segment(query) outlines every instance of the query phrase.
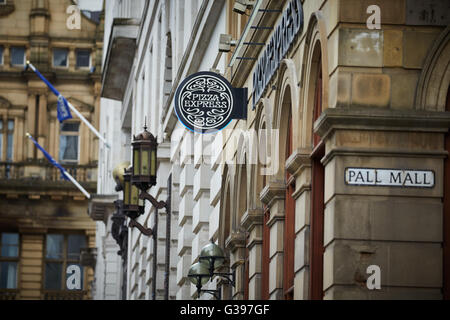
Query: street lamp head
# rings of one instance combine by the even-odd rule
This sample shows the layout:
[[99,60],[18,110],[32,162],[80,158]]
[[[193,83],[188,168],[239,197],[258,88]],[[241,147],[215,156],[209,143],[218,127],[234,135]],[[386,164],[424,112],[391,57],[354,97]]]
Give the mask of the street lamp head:
[[129,161],[125,161],[118,164],[113,170],[112,174],[114,179],[116,183],[116,187],[115,190],[118,191],[122,191],[124,183],[124,179],[123,178],[124,174],[124,170],[130,166],[130,162]]
[[133,137],[132,147],[133,151],[132,157],[133,169],[131,175],[131,181],[133,185],[137,186],[140,190],[145,191],[150,187],[156,184],[157,149],[157,140],[147,129],[146,124],[144,127],[144,131]]
[[139,198],[139,192],[138,188],[131,183],[131,177],[132,167],[128,167],[130,168],[124,170],[124,174],[123,177],[124,181],[123,194],[123,213],[127,216],[132,219],[136,219],[140,215],[144,213],[144,201]]
[[192,283],[199,289],[209,281],[210,277],[209,271],[207,266],[202,263],[198,262],[191,266],[188,272],[188,277],[191,282]]
[[204,264],[208,268],[210,273],[216,269],[220,268],[224,263],[225,261],[225,255],[223,250],[217,245],[213,242],[211,242],[205,246],[200,252],[199,261]]

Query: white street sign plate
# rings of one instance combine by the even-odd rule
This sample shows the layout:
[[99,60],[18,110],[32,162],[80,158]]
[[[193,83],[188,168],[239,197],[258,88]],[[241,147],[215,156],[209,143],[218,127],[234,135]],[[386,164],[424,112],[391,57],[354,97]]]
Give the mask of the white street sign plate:
[[364,168],[355,168],[349,167],[345,169],[345,182],[347,185],[364,186],[377,186],[400,187],[411,187],[432,188],[435,184],[435,175],[433,170],[420,170],[398,169],[386,169]]

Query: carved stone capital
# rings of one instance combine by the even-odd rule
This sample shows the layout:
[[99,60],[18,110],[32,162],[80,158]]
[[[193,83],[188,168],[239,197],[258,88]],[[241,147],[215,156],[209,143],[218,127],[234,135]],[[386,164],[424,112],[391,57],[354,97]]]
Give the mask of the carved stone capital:
[[285,195],[285,187],[286,189],[284,182],[280,182],[276,181],[278,182],[269,182],[263,189],[260,194],[260,200],[265,204],[270,205],[271,202],[276,199],[284,199]]
[[263,220],[264,214],[262,207],[261,209],[253,209],[247,210],[244,214],[241,219],[241,224],[244,229],[248,231],[252,230],[255,225],[261,225],[263,224]]
[[310,155],[312,151],[310,148],[301,148],[294,150],[294,151],[285,162],[285,167],[288,172],[295,177],[299,175],[303,169],[303,168],[308,167],[311,165]]
[[232,252],[238,249],[238,248],[242,248],[245,247],[245,234],[241,232],[234,232],[226,239],[225,244],[226,248]]

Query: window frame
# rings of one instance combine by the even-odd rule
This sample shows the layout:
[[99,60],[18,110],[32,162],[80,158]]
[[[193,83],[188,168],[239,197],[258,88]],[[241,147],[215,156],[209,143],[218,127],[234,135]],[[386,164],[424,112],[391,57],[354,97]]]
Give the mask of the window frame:
[[[79,163],[80,159],[80,149],[81,151],[80,144],[80,134],[81,122],[75,121],[66,121],[61,124],[60,123],[59,146],[59,147],[61,153],[61,138],[63,135],[66,136],[77,136],[78,140],[77,141],[77,158],[76,160],[70,159],[65,159],[61,158],[61,155],[59,152],[58,157],[59,161],[63,163],[71,164],[75,164]],[[69,124],[70,123],[74,123],[78,124],[78,130],[75,135],[75,131],[63,131],[61,127],[65,124]]]
[[[19,271],[20,265],[21,243],[21,234],[15,231],[9,231],[5,230],[0,232],[0,262],[15,262],[16,264],[15,288],[1,288],[0,286],[0,292],[14,292],[19,290],[19,276],[20,272]],[[14,234],[18,235],[18,249],[17,256],[15,257],[4,257],[1,255],[2,241],[2,235],[4,234]],[[1,269],[1,264],[0,267]]]
[[[69,66],[69,49],[67,48],[59,47],[55,47],[53,48],[52,49],[52,67],[55,68],[67,69]],[[62,50],[66,51],[66,65],[64,66],[59,66],[55,65],[55,50]]]
[[[21,67],[25,66],[27,53],[26,50],[27,50],[26,46],[16,45],[18,46],[11,46],[10,49],[10,63],[11,67]],[[24,52],[23,59],[23,63],[21,64],[13,64],[13,52],[15,48],[23,48]]]
[[4,58],[5,46],[1,45],[0,46],[0,66],[3,66],[4,64]]
[[[92,65],[92,50],[89,48],[80,48],[75,50],[75,67],[78,69],[90,69]],[[85,51],[89,52],[89,62],[88,66],[79,66],[78,63],[78,53],[83,51]]]
[[[15,118],[0,118],[0,161],[5,162],[10,162],[14,161],[14,136],[15,132],[16,120]],[[12,136],[11,157],[12,158],[8,159],[8,147],[9,145],[8,140],[9,136]],[[9,129],[9,124],[11,120],[13,123],[13,129]]]
[[[85,240],[85,247],[88,248],[88,237],[84,233],[80,232],[67,232],[58,230],[47,232],[44,243],[43,258],[42,289],[44,293],[49,293],[82,293],[86,291],[87,285],[87,276],[86,267],[81,266],[81,252],[78,260],[73,259],[69,259],[68,249],[69,237],[75,235],[83,236]],[[62,289],[46,289],[46,273],[47,263],[58,263],[62,264],[61,280],[60,287]],[[80,265],[82,274],[81,288],[71,290],[67,289],[66,284],[67,275],[66,270],[69,265]],[[47,258],[47,250],[48,236],[50,235],[59,235],[63,236],[62,253],[62,258]]]

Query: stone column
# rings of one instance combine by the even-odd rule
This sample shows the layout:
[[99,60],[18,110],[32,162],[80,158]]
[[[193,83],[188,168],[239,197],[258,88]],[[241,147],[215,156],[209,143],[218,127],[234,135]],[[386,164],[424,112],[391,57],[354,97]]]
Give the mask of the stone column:
[[242,216],[242,226],[246,229],[249,236],[246,244],[248,251],[248,272],[249,282],[248,286],[249,290],[248,295],[248,300],[261,300],[261,289],[262,257],[262,244],[263,222],[263,209],[250,209]]
[[46,229],[30,229],[28,230],[20,230],[21,239],[20,262],[18,280],[18,284],[20,291],[20,299],[27,300],[38,300],[42,298],[41,293],[41,288],[43,288],[44,261],[43,263],[45,247],[44,246]]
[[305,300],[309,298],[309,275],[310,221],[311,207],[310,203],[311,191],[311,161],[310,159],[311,149],[296,149],[286,161],[286,169],[296,180],[296,189],[293,194],[295,201],[295,225],[294,229],[295,233],[294,256],[294,300]]
[[280,300],[284,298],[283,291],[283,261],[284,237],[285,193],[285,186],[284,182],[274,181],[270,181],[263,190],[261,194],[261,201],[266,204],[270,209],[270,218],[267,225],[270,227],[270,246],[269,255],[270,259],[269,268],[269,295],[271,300]]

